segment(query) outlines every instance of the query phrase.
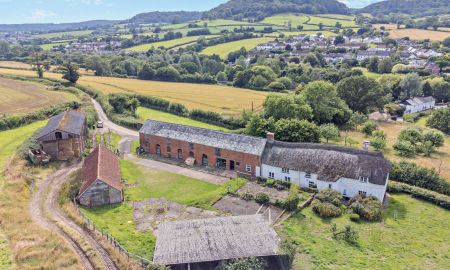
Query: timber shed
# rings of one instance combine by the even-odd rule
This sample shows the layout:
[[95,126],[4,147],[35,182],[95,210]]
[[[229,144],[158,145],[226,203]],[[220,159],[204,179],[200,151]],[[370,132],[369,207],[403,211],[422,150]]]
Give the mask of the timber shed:
[[262,258],[268,262],[268,269],[284,269],[277,265],[277,258],[279,251],[280,239],[273,228],[270,225],[261,215],[250,215],[248,216],[235,216],[183,221],[167,222],[161,224],[156,234],[157,238],[153,261],[156,264],[169,266],[173,269],[190,269],[194,270],[199,269],[204,270],[211,269],[215,269],[220,262],[241,258],[256,257]]
[[82,169],[82,184],[77,199],[82,206],[93,207],[120,203],[123,201],[123,197],[121,181],[121,176],[118,157],[104,146],[100,144],[85,160]]

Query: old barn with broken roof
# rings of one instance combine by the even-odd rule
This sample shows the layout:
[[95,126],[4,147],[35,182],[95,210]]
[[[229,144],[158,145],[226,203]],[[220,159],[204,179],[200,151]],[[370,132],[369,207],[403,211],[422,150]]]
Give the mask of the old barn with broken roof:
[[174,269],[183,269],[202,270],[215,269],[219,262],[233,259],[253,257],[265,258],[268,264],[268,269],[283,269],[277,257],[279,253],[280,244],[281,240],[276,233],[267,220],[260,215],[251,215],[249,216],[235,216],[183,221],[168,222],[161,224],[157,232],[157,238],[153,261],[155,264],[166,265],[170,266]]
[[84,113],[73,111],[66,111],[51,118],[48,123],[40,132],[37,138],[41,149],[51,156],[55,160],[67,160],[81,157],[85,148],[87,133],[87,128],[86,117]]
[[81,171],[82,175],[82,184],[77,199],[80,204],[89,207],[121,203],[123,201],[123,197],[121,181],[121,176],[118,157],[104,146],[100,144],[85,160]]
[[266,139],[187,126],[153,121],[146,121],[140,132],[140,139],[141,147],[150,154],[184,161],[188,158],[192,158],[197,166],[206,166],[235,172],[240,176],[261,177],[296,183],[300,186],[321,189],[331,188],[340,192],[346,197],[352,197],[359,194],[376,196],[382,202],[385,194],[391,165],[384,157],[382,153],[366,151],[352,148],[328,145],[297,143],[287,143],[275,141],[274,134],[269,133]]

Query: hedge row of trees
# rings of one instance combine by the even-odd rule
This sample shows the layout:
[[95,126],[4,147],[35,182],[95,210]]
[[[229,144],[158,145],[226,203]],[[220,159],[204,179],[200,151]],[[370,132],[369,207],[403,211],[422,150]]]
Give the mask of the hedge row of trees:
[[405,183],[401,183],[392,181],[390,181],[386,190],[391,193],[404,193],[412,195],[415,198],[421,199],[427,201],[444,208],[450,210],[450,197],[448,196],[433,192],[426,189],[421,188],[414,186],[409,185]]

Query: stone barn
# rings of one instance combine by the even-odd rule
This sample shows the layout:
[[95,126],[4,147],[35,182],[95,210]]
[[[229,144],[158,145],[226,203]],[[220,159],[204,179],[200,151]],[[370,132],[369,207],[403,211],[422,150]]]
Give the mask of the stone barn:
[[285,269],[282,258],[279,255],[281,241],[274,229],[270,226],[269,222],[260,215],[250,215],[248,216],[235,216],[193,220],[166,222],[160,225],[156,234],[157,238],[153,260],[154,264],[170,266],[173,270],[214,270],[221,262],[225,262],[233,259],[256,257],[263,259],[267,264],[266,269],[277,269],[281,270]]
[[117,204],[123,202],[123,197],[121,181],[121,176],[118,157],[103,145],[99,145],[85,160],[82,169],[82,183],[77,200],[81,205],[89,207],[95,207],[104,205]]
[[37,141],[39,142],[41,150],[50,155],[53,160],[67,160],[75,158],[80,158],[82,155],[85,147],[87,135],[87,128],[86,117],[84,113],[73,111],[67,111],[51,118],[46,126],[41,131],[38,136]]

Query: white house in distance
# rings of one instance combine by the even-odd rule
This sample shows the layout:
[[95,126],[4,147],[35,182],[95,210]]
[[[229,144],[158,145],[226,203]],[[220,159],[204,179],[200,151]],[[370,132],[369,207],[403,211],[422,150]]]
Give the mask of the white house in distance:
[[391,166],[389,162],[384,158],[382,153],[368,151],[351,148],[330,145],[290,143],[268,140],[266,146],[261,163],[261,177],[295,183],[302,187],[316,188],[320,190],[327,189],[333,189],[341,193],[344,197],[351,198],[357,195],[374,196],[383,202],[386,191]]
[[434,108],[436,101],[432,96],[428,96],[430,97],[416,97],[406,100],[400,104],[406,108],[404,113],[407,114],[415,113],[420,112]]

